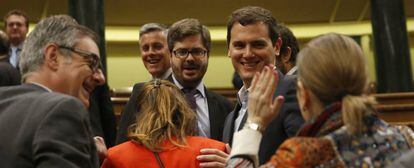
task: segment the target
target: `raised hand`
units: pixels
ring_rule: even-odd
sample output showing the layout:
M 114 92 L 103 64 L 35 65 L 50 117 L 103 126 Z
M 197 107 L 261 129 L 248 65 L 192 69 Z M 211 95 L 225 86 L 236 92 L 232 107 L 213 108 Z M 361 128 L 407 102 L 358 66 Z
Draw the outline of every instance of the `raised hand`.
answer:
M 278 73 L 273 69 L 274 65 L 269 65 L 264 68 L 261 73 L 256 73 L 253 79 L 252 84 L 249 90 L 248 111 L 248 117 L 247 121 L 255 123 L 259 125 L 264 128 L 266 128 L 268 124 L 272 121 L 274 117 L 278 115 L 281 106 L 284 100 L 283 96 L 277 96 L 276 98 L 272 98 L 277 87 L 277 82 L 278 84 L 279 78 Z

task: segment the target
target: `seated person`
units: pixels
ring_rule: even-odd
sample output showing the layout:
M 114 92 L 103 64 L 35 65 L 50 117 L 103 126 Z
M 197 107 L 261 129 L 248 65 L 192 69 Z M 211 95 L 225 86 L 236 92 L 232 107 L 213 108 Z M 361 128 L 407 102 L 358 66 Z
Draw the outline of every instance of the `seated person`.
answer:
M 354 40 L 345 36 L 332 33 L 324 35 L 313 40 L 299 53 L 297 65 L 298 69 L 297 96 L 303 117 L 307 122 L 299 131 L 297 137 L 286 140 L 278 149 L 265 166 L 272 167 L 384 167 L 413 147 L 412 130 L 407 127 L 393 127 L 377 117 L 374 106 L 375 102 L 374 97 L 365 94 L 368 86 L 368 74 L 362 50 Z M 227 167 L 257 167 L 257 154 L 262 133 L 261 132 L 278 113 L 283 100 L 283 96 L 277 96 L 272 102 L 272 96 L 277 85 L 274 81 L 277 75 L 269 66 L 262 73 L 255 76 L 249 97 L 247 125 L 240 131 L 236 133 L 230 158 L 227 163 Z
M 131 140 L 109 149 L 108 156 L 101 167 L 107 168 L 116 167 L 152 167 L 156 168 L 161 167 L 184 167 L 188 168 L 195 167 L 199 167 L 199 161 L 195 158 L 200 154 L 200 150 L 204 148 L 215 148 L 224 151 L 226 147 L 224 143 L 206 138 L 192 136 L 197 134 L 196 125 L 197 124 L 196 115 L 187 102 L 181 90 L 173 84 L 165 80 L 156 79 L 145 84 L 137 98 L 137 103 L 141 108 L 141 113 L 136 119 L 136 121 L 128 131 Z

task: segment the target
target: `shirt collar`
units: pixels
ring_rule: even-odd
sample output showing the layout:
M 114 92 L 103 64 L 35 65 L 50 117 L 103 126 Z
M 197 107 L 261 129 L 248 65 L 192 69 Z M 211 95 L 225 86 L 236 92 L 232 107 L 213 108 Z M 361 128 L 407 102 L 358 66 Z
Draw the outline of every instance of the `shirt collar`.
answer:
M 34 82 L 30 82 L 30 84 L 36 85 L 44 89 L 49 92 L 51 92 L 53 91 L 49 88 L 39 83 Z
M 297 66 L 295 66 L 287 72 L 286 75 L 292 75 L 296 72 L 297 68 Z
M 249 89 L 246 89 L 244 85 L 242 87 L 238 92 L 238 96 L 240 103 L 242 103 L 247 102 L 248 98 L 248 95 Z
M 202 81 L 197 85 L 196 90 L 198 90 L 203 97 L 206 97 L 205 90 L 205 88 L 203 83 Z M 175 84 L 180 90 L 184 88 L 178 81 L 175 77 L 175 76 L 176 75 L 172 74 L 173 81 Z

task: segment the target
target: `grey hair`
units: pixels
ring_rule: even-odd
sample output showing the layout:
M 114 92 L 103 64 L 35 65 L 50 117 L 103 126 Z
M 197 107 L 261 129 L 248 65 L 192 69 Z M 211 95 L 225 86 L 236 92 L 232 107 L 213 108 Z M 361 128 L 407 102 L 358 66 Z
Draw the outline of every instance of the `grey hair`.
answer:
M 139 31 L 139 35 L 140 37 L 145 34 L 156 31 L 162 31 L 163 34 L 167 35 L 168 33 L 168 26 L 160 23 L 149 23 L 145 24 L 141 27 Z
M 29 35 L 25 41 L 22 51 L 20 55 L 20 61 L 19 65 L 22 76 L 22 81 L 25 81 L 25 78 L 31 73 L 39 69 L 39 68 L 44 62 L 44 49 L 48 44 L 53 43 L 57 45 L 69 47 L 74 47 L 78 41 L 80 37 L 86 36 L 92 38 L 98 45 L 98 40 L 96 35 L 94 32 L 87 28 L 78 24 L 75 19 L 69 16 L 65 15 L 56 15 L 44 19 L 39 22 L 34 29 Z M 70 51 L 64 50 L 59 51 L 70 61 Z

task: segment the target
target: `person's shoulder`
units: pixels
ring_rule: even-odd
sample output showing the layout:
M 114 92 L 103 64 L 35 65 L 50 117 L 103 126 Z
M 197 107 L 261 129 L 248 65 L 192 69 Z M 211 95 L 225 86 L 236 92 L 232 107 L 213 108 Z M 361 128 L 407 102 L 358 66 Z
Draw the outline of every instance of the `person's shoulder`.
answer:
M 128 141 L 124 142 L 115 146 L 114 146 L 109 149 L 108 148 L 108 152 L 113 153 L 118 153 L 124 151 L 128 149 L 137 147 L 137 143 L 136 145 L 135 143 L 131 141 Z
M 190 145 L 191 146 L 197 146 L 201 149 L 206 148 L 213 148 L 218 149 L 224 151 L 225 151 L 225 144 L 222 142 L 215 140 L 203 137 L 193 136 L 191 136 L 187 138 L 188 142 Z
M 218 101 L 223 103 L 226 104 L 232 104 L 227 98 L 206 88 L 205 90 L 207 98 L 214 99 L 218 100 Z

